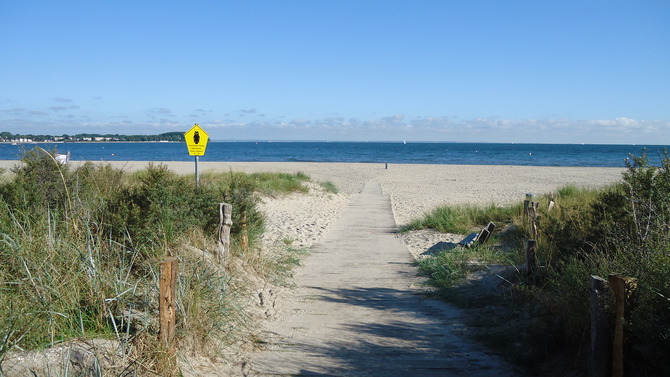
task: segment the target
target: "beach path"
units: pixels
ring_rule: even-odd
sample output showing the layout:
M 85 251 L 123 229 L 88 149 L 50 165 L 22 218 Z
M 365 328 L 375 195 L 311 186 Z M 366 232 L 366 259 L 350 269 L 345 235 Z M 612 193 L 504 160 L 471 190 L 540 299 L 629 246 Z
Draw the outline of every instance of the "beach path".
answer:
M 319 244 L 313 245 L 311 254 L 295 274 L 296 291 L 285 303 L 284 314 L 269 324 L 265 338 L 266 348 L 250 355 L 248 375 L 409 376 L 512 376 L 516 373 L 500 359 L 483 351 L 482 347 L 463 338 L 458 332 L 462 325 L 462 312 L 444 302 L 426 298 L 411 256 L 406 247 L 395 235 L 397 228 L 393 215 L 389 196 L 383 193 L 380 183 L 368 182 L 360 193 L 353 195 L 347 207 Z

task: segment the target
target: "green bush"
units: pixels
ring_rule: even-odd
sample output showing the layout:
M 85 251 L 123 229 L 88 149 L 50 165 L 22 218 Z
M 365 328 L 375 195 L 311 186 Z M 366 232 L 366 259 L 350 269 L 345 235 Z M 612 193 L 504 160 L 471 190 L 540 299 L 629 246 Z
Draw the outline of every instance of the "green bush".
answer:
M 64 208 L 69 200 L 68 188 L 65 179 L 68 173 L 68 166 L 59 164 L 52 156 L 57 151 L 48 152 L 41 148 L 36 148 L 23 152 L 22 163 L 11 170 L 15 175 L 13 182 L 4 183 L 0 187 L 0 194 L 4 200 L 13 203 L 15 208 L 28 209 L 32 211 L 40 211 L 50 208 Z
M 631 307 L 631 322 L 626 324 L 627 347 L 625 364 L 629 375 L 661 375 L 670 368 L 670 361 L 665 357 L 670 351 L 670 237 L 670 159 L 666 151 L 657 166 L 650 164 L 646 154 L 630 157 L 621 182 L 603 189 L 593 190 L 567 186 L 558 190 L 555 199 L 557 205 L 550 212 L 545 205 L 540 207 L 538 221 L 538 254 L 542 275 L 533 282 L 520 278 L 511 297 L 522 298 L 522 302 L 510 302 L 510 306 L 523 307 L 525 312 L 532 313 L 532 320 L 523 328 L 525 348 L 535 350 L 522 358 L 524 362 L 541 363 L 560 357 L 570 361 L 570 368 L 583 372 L 588 370 L 590 331 L 589 282 L 592 275 L 606 278 L 611 273 L 637 278 L 639 289 Z M 510 224 L 513 229 L 522 230 L 521 205 L 508 208 L 463 208 L 441 207 L 406 226 L 402 230 L 430 228 L 445 232 L 465 233 L 491 220 L 499 224 Z M 441 290 L 455 285 L 468 271 L 468 261 L 475 259 L 490 263 L 500 258 L 498 253 L 485 254 L 459 249 L 436 254 L 420 262 L 419 268 Z M 549 196 L 539 198 L 541 203 L 549 202 Z M 613 297 L 610 297 L 610 307 L 614 306 Z M 501 258 L 514 257 L 512 253 Z
M 554 256 L 548 262 L 549 279 L 542 294 L 554 319 L 551 323 L 552 330 L 565 335 L 559 345 L 584 351 L 574 356 L 584 360 L 589 356 L 584 347 L 588 342 L 590 322 L 588 284 L 590 275 L 605 277 L 615 273 L 637 278 L 640 287 L 632 314 L 633 321 L 627 325 L 630 349 L 626 354 L 626 364 L 643 373 L 653 374 L 670 367 L 663 355 L 670 352 L 670 322 L 670 288 L 667 278 L 670 274 L 670 160 L 667 153 L 661 159 L 661 166 L 651 166 L 646 155 L 632 156 L 627 162 L 627 169 L 618 185 L 594 193 L 581 195 L 581 199 L 572 202 L 560 200 L 560 209 L 543 220 L 542 233 L 547 238 L 541 247 L 544 254 Z
M 58 164 L 51 153 L 36 148 L 25 153 L 21 165 L 13 170 L 13 175 L 0 184 L 0 296 L 0 361 L 9 350 L 42 348 L 75 337 L 110 337 L 142 349 L 155 340 L 157 328 L 149 318 L 154 316 L 157 309 L 157 263 L 168 252 L 176 253 L 181 260 L 177 302 L 179 317 L 177 335 L 194 346 L 215 345 L 239 335 L 249 319 L 235 303 L 235 288 L 230 285 L 231 275 L 221 266 L 214 265 L 203 253 L 184 252 L 184 245 L 194 245 L 203 250 L 214 248 L 219 221 L 218 202 L 227 202 L 233 205 L 234 225 L 230 235 L 237 240 L 242 230 L 242 213 L 246 213 L 246 222 L 251 249 L 263 229 L 263 216 L 257 209 L 259 178 L 239 173 L 222 174 L 205 179 L 199 190 L 195 189 L 192 179 L 174 174 L 164 166 L 150 166 L 145 170 L 131 175 L 110 166 L 87 163 L 76 169 Z M 272 178 L 263 177 L 268 186 L 291 191 L 293 186 L 272 182 Z M 155 362 L 155 353 L 150 346 L 144 359 L 140 364 L 150 365 Z M 233 255 L 245 256 L 233 249 Z M 282 181 L 284 176 L 273 178 Z
M 179 238 L 191 228 L 200 228 L 212 234 L 218 225 L 218 206 L 217 193 L 210 188 L 204 187 L 196 191 L 193 183 L 186 177 L 175 174 L 162 165 L 151 165 L 136 176 L 136 183 L 122 189 L 109 200 L 106 210 L 101 215 L 103 222 L 110 227 L 118 242 L 130 242 L 134 245 L 140 245 L 148 242 L 169 246 L 171 239 L 179 243 Z

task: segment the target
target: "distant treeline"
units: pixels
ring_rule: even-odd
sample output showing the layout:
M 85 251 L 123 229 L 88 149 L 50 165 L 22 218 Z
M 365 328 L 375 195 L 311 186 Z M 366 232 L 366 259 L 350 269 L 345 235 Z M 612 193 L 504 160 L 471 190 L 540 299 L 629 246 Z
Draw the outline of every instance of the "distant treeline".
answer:
M 156 135 L 130 135 L 108 134 L 93 134 L 85 133 L 73 135 L 64 134 L 59 136 L 51 135 L 17 134 L 13 134 L 9 132 L 0 132 L 0 142 L 92 142 L 118 141 L 123 142 L 158 141 L 165 141 L 184 142 L 184 134 L 181 132 L 169 132 Z

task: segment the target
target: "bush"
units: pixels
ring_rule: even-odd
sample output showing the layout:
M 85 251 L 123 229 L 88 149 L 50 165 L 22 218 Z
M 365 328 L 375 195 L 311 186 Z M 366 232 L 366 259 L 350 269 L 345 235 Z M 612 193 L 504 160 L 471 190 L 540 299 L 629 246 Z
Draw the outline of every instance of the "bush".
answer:
M 559 321 L 552 321 L 552 328 L 566 336 L 559 344 L 581 350 L 587 344 L 590 322 L 588 283 L 590 274 L 606 278 L 608 274 L 615 273 L 637 278 L 639 289 L 636 306 L 632 308 L 633 322 L 628 324 L 630 350 L 626 355 L 626 364 L 637 373 L 657 373 L 670 367 L 663 355 L 670 352 L 670 299 L 670 287 L 666 278 L 670 275 L 670 160 L 666 152 L 659 167 L 649 165 L 647 155 L 627 159 L 627 169 L 620 184 L 590 195 L 582 196 L 582 200 L 571 202 L 561 201 L 561 207 L 557 214 L 548 215 L 548 220 L 543 222 L 542 234 L 547 237 L 542 250 L 554 256 L 548 265 L 549 277 L 543 294 L 547 301 L 547 307 Z M 584 351 L 577 356 L 584 359 L 589 355 Z
M 179 321 L 176 334 L 194 347 L 219 344 L 238 335 L 248 319 L 235 303 L 236 293 L 229 283 L 231 276 L 220 266 L 213 264 L 201 253 L 188 253 L 186 245 L 196 245 L 203 250 L 214 248 L 219 220 L 218 202 L 227 202 L 233 204 L 235 224 L 230 235 L 235 239 L 240 237 L 242 220 L 241 213 L 245 213 L 251 248 L 263 228 L 263 218 L 257 209 L 257 179 L 238 173 L 225 174 L 209 182 L 196 191 L 191 179 L 171 173 L 165 166 L 149 166 L 146 170 L 130 175 L 106 165 L 86 164 L 75 170 L 56 163 L 50 154 L 40 149 L 25 152 L 22 165 L 13 170 L 15 174 L 0 185 L 0 304 L 0 363 L 8 350 L 41 348 L 76 337 L 110 337 L 135 346 L 143 366 L 156 363 L 156 350 L 148 345 L 155 344 L 157 325 L 151 320 L 157 309 L 157 263 L 168 251 L 178 255 L 181 261 L 177 300 Z
M 53 157 L 56 151 L 48 152 L 41 148 L 35 148 L 28 151 L 24 151 L 22 157 L 22 164 L 15 167 L 11 170 L 15 175 L 13 182 L 3 184 L 0 188 L 0 195 L 7 201 L 13 203 L 15 208 L 28 209 L 35 211 L 40 211 L 50 208 L 64 208 L 69 198 L 68 190 L 65 179 L 68 173 L 68 166 L 59 164 Z
M 170 171 L 163 165 L 150 165 L 145 171 L 139 172 L 136 177 L 137 183 L 123 188 L 111 198 L 104 212 L 100 214 L 102 223 L 110 227 L 116 240 L 131 245 L 141 245 L 147 243 L 155 243 L 169 248 L 172 241 L 179 242 L 181 237 L 191 228 L 201 228 L 212 235 L 218 224 L 218 212 L 216 192 L 210 188 L 204 187 L 197 191 L 191 181 Z
M 605 278 L 611 273 L 637 278 L 639 290 L 631 307 L 631 322 L 626 324 L 628 349 L 625 354 L 628 375 L 661 375 L 670 369 L 670 361 L 665 357 L 670 351 L 670 243 L 670 159 L 666 151 L 657 167 L 651 166 L 646 154 L 629 158 L 621 182 L 598 191 L 567 186 L 557 190 L 557 206 L 551 211 L 540 207 L 538 253 L 542 274 L 533 286 L 521 279 L 512 296 L 523 298 L 523 312 L 532 313 L 532 318 L 520 331 L 531 336 L 523 339 L 527 343 L 524 348 L 537 350 L 525 360 L 540 363 L 560 357 L 570 360 L 571 367 L 581 372 L 588 371 L 590 332 L 589 282 L 591 274 Z M 403 230 L 429 228 L 447 232 L 463 233 L 492 219 L 521 228 L 520 205 L 504 209 L 439 208 L 407 226 Z M 437 254 L 420 262 L 420 268 L 433 284 L 443 289 L 454 285 L 467 271 L 467 262 L 476 256 L 488 262 L 498 258 L 495 253 L 486 256 L 476 252 L 465 255 L 462 249 Z M 518 306 L 519 302 L 510 302 L 510 306 Z M 539 201 L 549 201 L 548 196 Z

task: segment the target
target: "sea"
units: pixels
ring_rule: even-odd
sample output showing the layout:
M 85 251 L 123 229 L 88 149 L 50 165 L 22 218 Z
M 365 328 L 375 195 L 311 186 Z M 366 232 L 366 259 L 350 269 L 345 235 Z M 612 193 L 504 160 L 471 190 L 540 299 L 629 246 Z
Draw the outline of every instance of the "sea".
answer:
M 632 155 L 639 156 L 646 151 L 651 165 L 659 165 L 664 152 L 669 146 L 655 145 L 550 144 L 482 143 L 380 142 L 231 142 L 209 141 L 204 156 L 199 157 L 200 161 L 310 162 L 333 162 L 418 164 L 501 165 L 588 167 L 625 167 L 625 160 Z M 167 142 L 78 142 L 74 143 L 34 143 L 13 145 L 9 143 L 0 143 L 0 160 L 19 160 L 24 152 L 38 146 L 47 150 L 69 155 L 72 160 L 99 161 L 191 161 L 195 158 L 189 155 L 185 143 Z

